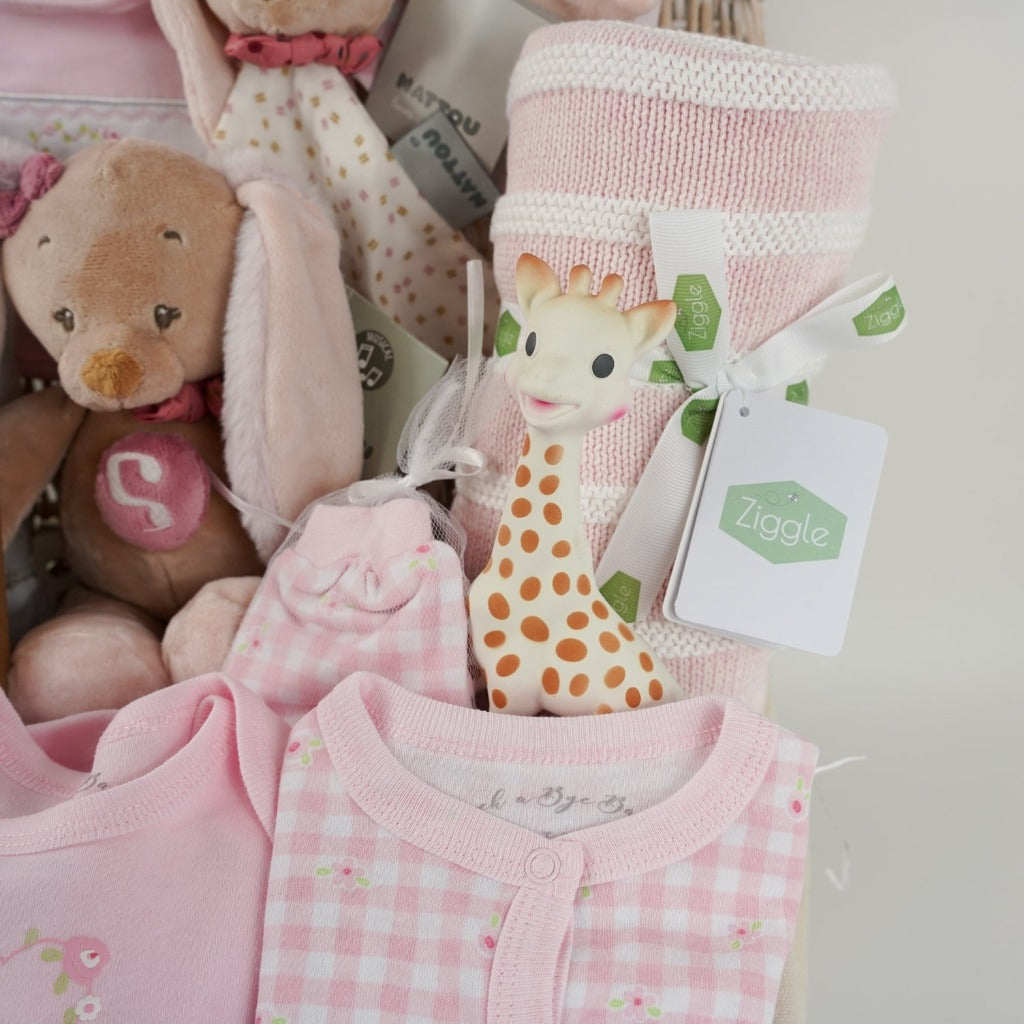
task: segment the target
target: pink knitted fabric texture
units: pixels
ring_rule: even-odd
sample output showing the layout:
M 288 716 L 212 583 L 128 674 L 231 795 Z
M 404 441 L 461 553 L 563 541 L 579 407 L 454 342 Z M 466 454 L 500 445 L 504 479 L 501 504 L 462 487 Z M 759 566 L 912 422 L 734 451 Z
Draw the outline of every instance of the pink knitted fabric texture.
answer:
M 719 208 L 724 214 L 733 349 L 751 350 L 839 287 L 866 229 L 874 164 L 895 95 L 886 72 L 874 66 L 831 67 L 729 40 L 608 21 L 570 23 L 540 29 L 528 38 L 509 85 L 508 185 L 491 221 L 496 279 L 503 302 L 515 304 L 513 269 L 523 251 L 540 256 L 566 279 L 573 264 L 586 263 L 598 279 L 611 272 L 625 277 L 621 308 L 657 298 L 647 219 L 652 210 Z M 680 384 L 637 384 L 632 414 L 587 436 L 581 479 L 583 510 L 597 563 L 668 419 L 688 394 Z M 768 652 L 665 622 L 658 605 L 638 629 L 672 668 L 687 694 L 726 693 L 762 710 L 766 693 Z M 476 444 L 489 459 L 488 471 L 460 484 L 454 511 L 469 533 L 465 567 L 472 579 L 487 559 L 525 427 L 497 371 L 484 401 L 493 412 Z

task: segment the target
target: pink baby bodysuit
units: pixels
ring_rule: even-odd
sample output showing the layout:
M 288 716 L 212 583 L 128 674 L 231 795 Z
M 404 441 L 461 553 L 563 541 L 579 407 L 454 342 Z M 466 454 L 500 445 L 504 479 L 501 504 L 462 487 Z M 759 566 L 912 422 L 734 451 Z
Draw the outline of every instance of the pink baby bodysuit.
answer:
M 253 1019 L 257 967 L 278 771 L 286 737 L 284 725 L 255 696 L 217 676 L 205 676 L 152 694 L 111 715 L 99 738 L 97 715 L 68 719 L 64 745 L 61 723 L 51 723 L 40 737 L 48 751 L 61 751 L 61 764 L 47 755 L 0 694 L 0 1020 L 63 1024 L 85 1021 L 113 1022 L 172 1021 L 248 1022 Z
M 379 671 L 409 689 L 435 699 L 472 706 L 474 689 L 467 669 L 468 640 L 464 577 L 460 558 L 451 547 L 433 538 L 430 513 L 424 501 L 400 498 L 375 507 L 316 505 L 298 542 L 275 555 L 244 618 L 222 670 L 263 697 L 269 706 L 292 724 L 309 711 L 341 681 L 358 670 Z
M 426 700 L 374 675 L 362 674 L 336 690 L 294 728 L 283 768 L 267 903 L 259 991 L 258 1021 L 400 1024 L 608 1024 L 660 1020 L 689 1024 L 770 1022 L 800 900 L 807 835 L 807 799 L 816 749 L 735 702 L 712 696 L 610 716 L 536 719 L 494 715 Z

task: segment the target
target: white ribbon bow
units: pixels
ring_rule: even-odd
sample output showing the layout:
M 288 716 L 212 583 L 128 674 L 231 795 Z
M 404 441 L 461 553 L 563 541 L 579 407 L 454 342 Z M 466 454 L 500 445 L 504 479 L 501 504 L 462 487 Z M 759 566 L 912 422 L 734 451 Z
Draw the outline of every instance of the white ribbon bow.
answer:
M 660 296 L 672 297 L 681 268 L 692 269 L 693 252 L 703 253 L 708 276 L 722 305 L 722 324 L 713 349 L 689 353 L 674 331 L 667 341 L 692 394 L 669 421 L 603 555 L 595 575 L 605 597 L 628 622 L 647 615 L 672 566 L 700 470 L 710 416 L 720 397 L 731 389 L 760 392 L 799 382 L 816 373 L 830 353 L 882 344 L 903 332 L 906 314 L 892 278 L 884 273 L 870 276 L 841 289 L 748 354 L 730 357 L 722 250 L 714 247 L 715 225 L 721 238 L 721 215 L 713 211 L 672 211 L 651 216 L 651 235 Z M 680 229 L 686 228 L 689 236 L 680 247 Z M 704 422 L 695 422 L 695 412 L 704 414 Z M 686 246 L 696 236 L 699 244 Z

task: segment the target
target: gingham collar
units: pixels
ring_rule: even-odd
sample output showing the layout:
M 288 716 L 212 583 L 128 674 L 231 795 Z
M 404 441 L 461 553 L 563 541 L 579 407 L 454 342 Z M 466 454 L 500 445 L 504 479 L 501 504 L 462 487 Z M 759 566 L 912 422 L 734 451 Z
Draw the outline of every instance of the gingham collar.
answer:
M 319 706 L 316 718 L 345 791 L 367 815 L 407 842 L 473 872 L 512 885 L 524 885 L 524 866 L 541 851 L 565 866 L 565 887 L 598 884 L 663 867 L 686 857 L 715 840 L 739 816 L 755 794 L 776 751 L 777 727 L 737 702 L 713 696 L 612 715 L 569 718 L 525 718 L 497 715 L 429 700 L 370 673 L 357 673 L 335 689 Z M 598 765 L 649 758 L 710 744 L 710 754 L 691 779 L 667 799 L 633 815 L 551 839 L 488 813 L 433 787 L 403 766 L 388 744 L 400 743 L 443 754 L 516 763 Z

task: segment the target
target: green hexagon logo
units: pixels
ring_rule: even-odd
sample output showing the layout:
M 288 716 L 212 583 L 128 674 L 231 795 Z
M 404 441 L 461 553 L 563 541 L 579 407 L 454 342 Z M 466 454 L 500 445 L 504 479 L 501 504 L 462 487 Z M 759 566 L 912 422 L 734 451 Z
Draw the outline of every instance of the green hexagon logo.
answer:
M 499 319 L 497 328 L 494 348 L 498 357 L 510 354 L 516 350 L 521 329 L 519 324 L 510 311 L 506 310 Z
M 599 590 L 612 609 L 626 622 L 631 623 L 636 622 L 641 585 L 639 580 L 622 571 L 616 571 Z
M 713 348 L 721 320 L 721 306 L 706 276 L 702 274 L 692 275 L 680 275 L 677 279 L 672 297 L 678 310 L 675 322 L 675 330 L 686 352 L 708 351 Z
M 895 286 L 880 295 L 868 308 L 852 319 L 858 336 L 877 336 L 893 332 L 900 326 L 905 316 L 905 309 Z
M 728 487 L 719 526 L 724 532 L 773 564 L 831 560 L 839 558 L 847 521 L 846 515 L 794 481 L 781 481 Z

